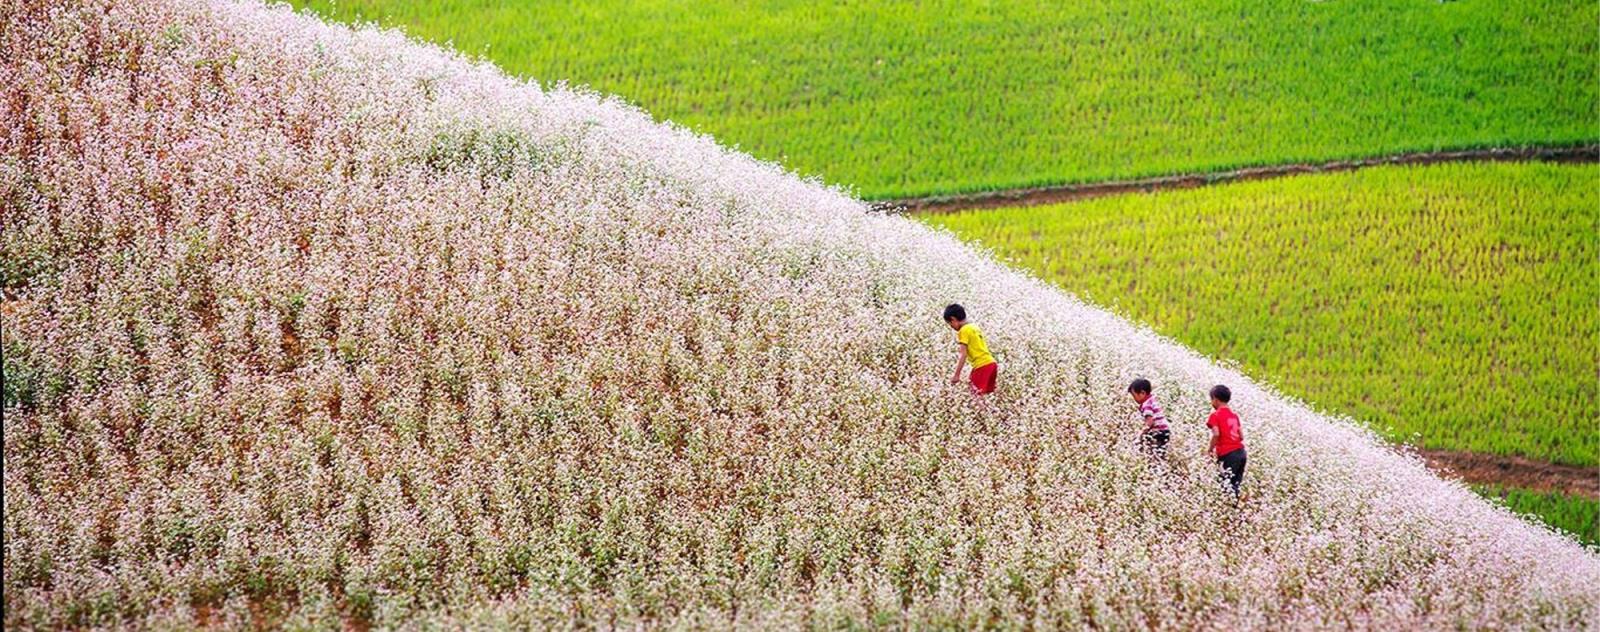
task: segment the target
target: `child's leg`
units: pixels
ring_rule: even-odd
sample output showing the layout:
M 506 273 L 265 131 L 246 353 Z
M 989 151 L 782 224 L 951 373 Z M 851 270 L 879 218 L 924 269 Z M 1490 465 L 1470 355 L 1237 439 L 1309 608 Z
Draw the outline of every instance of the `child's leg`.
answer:
M 1242 495 L 1240 491 L 1244 475 L 1247 462 L 1247 455 L 1242 447 L 1238 452 L 1237 464 L 1232 479 L 1232 485 L 1236 499 Z
M 1238 490 L 1235 473 L 1237 451 L 1216 457 L 1216 469 L 1217 483 L 1223 492 L 1230 493 L 1237 498 Z
M 1225 478 L 1227 486 L 1237 500 L 1239 496 L 1246 463 L 1246 452 L 1241 448 L 1221 457 L 1219 461 L 1223 468 L 1222 474 Z
M 977 404 L 978 409 L 986 415 L 991 416 L 996 411 L 990 399 L 990 394 L 993 390 L 986 390 L 978 387 L 974 387 L 973 392 L 973 398 Z
M 992 363 L 972 370 L 969 376 L 972 392 L 980 410 L 985 416 L 992 416 L 995 410 L 989 401 L 989 394 L 994 392 L 996 384 L 997 364 Z

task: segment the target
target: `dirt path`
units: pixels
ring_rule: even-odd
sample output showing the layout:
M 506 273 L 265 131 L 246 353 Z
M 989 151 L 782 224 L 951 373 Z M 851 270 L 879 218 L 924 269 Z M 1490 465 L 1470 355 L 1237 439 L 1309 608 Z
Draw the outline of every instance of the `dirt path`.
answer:
M 1442 475 L 1460 479 L 1468 483 L 1499 485 L 1549 492 L 1553 491 L 1600 501 L 1600 469 L 1549 463 L 1524 458 L 1442 450 L 1418 450 L 1431 468 Z
M 884 212 L 925 213 L 946 213 L 975 209 L 1038 205 L 1128 193 L 1192 188 L 1223 183 L 1274 178 L 1298 174 L 1339 172 L 1384 165 L 1410 165 L 1468 161 L 1600 162 L 1600 144 L 1569 147 L 1493 148 L 1451 151 L 1406 153 L 1372 158 L 1313 163 L 1295 163 L 1245 168 L 1212 173 L 1176 175 L 1127 180 L 1051 186 L 883 201 L 873 204 L 874 209 Z

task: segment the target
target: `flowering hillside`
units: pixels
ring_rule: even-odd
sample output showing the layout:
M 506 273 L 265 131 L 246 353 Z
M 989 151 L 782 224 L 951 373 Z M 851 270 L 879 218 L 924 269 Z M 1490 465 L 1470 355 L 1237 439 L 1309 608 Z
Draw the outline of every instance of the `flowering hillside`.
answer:
M 1157 628 L 1486 627 L 1584 628 L 1600 618 L 1600 555 L 1482 501 L 1348 423 L 1317 414 L 1167 341 L 1081 303 L 911 221 L 866 213 L 861 203 L 588 94 L 530 86 L 391 33 L 334 28 L 278 8 L 219 0 L 71 0 L 3 5 L 3 251 L 5 628 L 139 624 L 143 626 L 588 625 L 797 626 L 833 624 Z M 1232 384 L 1251 453 L 1247 506 L 1235 511 L 1205 479 L 1202 387 Z M 945 379 L 954 335 L 936 317 L 945 301 L 964 302 L 986 329 L 1003 368 L 992 411 L 977 408 Z M 1176 474 L 1160 477 L 1135 452 L 1127 379 L 1153 377 L 1175 423 Z

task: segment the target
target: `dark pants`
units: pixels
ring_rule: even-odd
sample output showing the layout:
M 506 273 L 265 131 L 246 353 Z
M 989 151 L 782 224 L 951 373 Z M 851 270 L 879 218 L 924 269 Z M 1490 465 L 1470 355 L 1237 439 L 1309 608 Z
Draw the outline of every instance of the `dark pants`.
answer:
M 1229 485 L 1234 495 L 1238 496 L 1246 465 L 1247 457 L 1245 448 L 1240 448 L 1216 458 L 1220 467 L 1219 480 L 1224 481 Z
M 1140 443 L 1141 449 L 1152 457 L 1158 459 L 1165 459 L 1167 455 L 1167 446 L 1170 438 L 1170 434 L 1169 430 L 1162 430 L 1145 431 L 1140 438 Z

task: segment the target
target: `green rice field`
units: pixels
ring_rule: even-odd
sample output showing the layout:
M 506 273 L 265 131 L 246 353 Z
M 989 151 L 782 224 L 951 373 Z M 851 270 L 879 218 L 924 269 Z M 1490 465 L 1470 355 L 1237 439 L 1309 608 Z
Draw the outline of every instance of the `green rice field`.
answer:
M 1104 1 L 1048 5 L 1018 1 L 881 3 L 595 1 L 522 3 L 373 0 L 296 0 L 295 5 L 346 21 L 376 21 L 493 61 L 511 73 L 547 82 L 565 81 L 622 97 L 655 114 L 874 199 L 1131 177 L 1444 148 L 1530 144 L 1570 144 L 1596 141 L 1600 4 L 1589 2 L 1400 2 Z
M 1527 163 L 1461 163 L 1418 167 L 1393 167 L 1225 185 L 1185 191 L 1113 197 L 1060 205 L 931 216 L 927 219 L 1072 292 L 1118 311 L 1207 354 L 1237 361 L 1245 371 L 1329 411 L 1368 421 L 1391 436 L 1430 447 L 1523 456 L 1585 466 L 1595 465 L 1600 439 L 1593 422 L 1600 405 L 1594 371 L 1598 353 L 1595 214 L 1600 202 L 1600 166 Z

